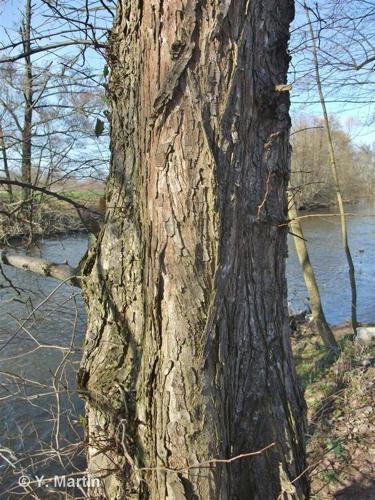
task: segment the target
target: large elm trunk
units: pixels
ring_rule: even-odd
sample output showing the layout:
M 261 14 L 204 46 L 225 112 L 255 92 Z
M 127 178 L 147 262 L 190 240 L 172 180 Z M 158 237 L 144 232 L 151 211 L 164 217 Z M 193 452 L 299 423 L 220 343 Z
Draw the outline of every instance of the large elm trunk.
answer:
M 121 0 L 110 40 L 111 73 L 108 92 L 111 103 L 111 168 L 107 190 L 107 211 L 103 227 L 84 267 L 84 291 L 88 304 L 88 328 L 78 383 L 87 400 L 89 471 L 102 475 L 101 485 L 91 495 L 111 499 L 248 499 L 305 498 L 308 490 L 305 475 L 291 483 L 304 469 L 304 403 L 296 380 L 288 335 L 287 294 L 285 274 L 287 205 L 286 196 L 289 174 L 289 97 L 285 87 L 289 57 L 287 51 L 289 24 L 294 13 L 291 0 L 161 0 L 139 1 Z M 213 462 L 266 448 L 264 452 L 226 462 Z

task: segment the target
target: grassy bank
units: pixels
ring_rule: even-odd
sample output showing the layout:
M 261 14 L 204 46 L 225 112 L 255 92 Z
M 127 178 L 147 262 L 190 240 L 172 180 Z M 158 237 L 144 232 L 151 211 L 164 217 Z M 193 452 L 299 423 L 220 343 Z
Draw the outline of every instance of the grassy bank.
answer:
M 353 343 L 347 335 L 348 331 L 344 328 L 335 330 L 340 346 L 340 352 L 335 354 L 327 351 L 317 336 L 306 323 L 297 328 L 292 337 L 292 343 L 297 365 L 297 371 L 304 391 L 308 412 L 308 463 L 311 480 L 311 496 L 312 500 L 343 499 L 369 500 L 375 498 L 375 483 L 373 473 L 375 466 L 375 450 L 374 427 L 375 421 L 374 400 L 375 370 L 374 361 L 375 351 L 374 346 L 365 348 Z
M 88 230 L 89 225 L 88 221 L 94 218 L 100 220 L 100 201 L 102 194 L 98 192 L 73 190 L 60 192 L 66 197 L 88 208 L 88 210 L 80 210 L 81 218 L 75 207 L 70 204 L 36 192 L 33 197 L 33 202 L 32 219 L 30 223 L 22 209 L 22 201 L 19 194 L 16 194 L 14 201 L 10 203 L 7 193 L 0 193 L 0 244 L 5 245 L 9 244 L 16 239 L 23 239 L 28 240 L 31 232 L 33 233 L 34 237 L 48 236 Z

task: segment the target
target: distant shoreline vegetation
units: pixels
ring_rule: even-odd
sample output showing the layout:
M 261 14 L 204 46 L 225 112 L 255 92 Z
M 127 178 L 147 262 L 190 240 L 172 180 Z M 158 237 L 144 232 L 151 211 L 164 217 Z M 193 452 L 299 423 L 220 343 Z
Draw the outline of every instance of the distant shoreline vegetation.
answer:
M 22 210 L 22 194 L 20 189 L 13 189 L 12 200 L 9 199 L 9 193 L 4 189 L 0 190 L 0 244 L 5 246 L 16 241 L 29 238 L 31 231 L 34 238 L 62 235 L 78 232 L 90 232 L 85 219 L 94 218 L 99 221 L 104 212 L 102 204 L 104 189 L 104 184 L 100 183 L 90 186 L 77 184 L 65 189 L 53 189 L 58 193 L 86 207 L 88 211 L 82 210 L 80 216 L 75 207 L 68 203 L 37 192 L 33 192 L 32 211 L 31 223 L 25 216 Z
M 291 142 L 292 147 L 291 184 L 295 189 L 295 197 L 297 208 L 301 210 L 312 210 L 336 206 L 336 195 L 334 183 L 331 172 L 329 154 L 325 133 L 322 120 L 316 119 L 298 119 L 294 120 Z M 351 139 L 349 133 L 342 128 L 338 121 L 331 117 L 330 121 L 331 125 L 333 142 L 339 170 L 341 187 L 344 201 L 349 204 L 356 204 L 361 200 L 374 199 L 375 185 L 375 147 L 367 145 L 355 145 Z

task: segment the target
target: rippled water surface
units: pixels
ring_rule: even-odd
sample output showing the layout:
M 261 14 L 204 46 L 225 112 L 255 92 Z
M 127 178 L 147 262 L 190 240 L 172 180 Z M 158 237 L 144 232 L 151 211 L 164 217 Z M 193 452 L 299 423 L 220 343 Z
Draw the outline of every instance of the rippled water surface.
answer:
M 0 276 L 0 448 L 0 498 L 11 498 L 18 493 L 17 482 L 21 472 L 34 476 L 75 473 L 76 469 L 84 467 L 84 450 L 76 444 L 82 442 L 83 430 L 81 423 L 83 411 L 83 402 L 76 392 L 75 375 L 81 355 L 81 346 L 84 334 L 86 319 L 80 291 L 50 278 L 45 278 L 23 271 L 3 266 L 4 274 Z M 65 237 L 61 240 L 53 239 L 42 242 L 29 253 L 35 256 L 42 256 L 53 261 L 60 262 L 67 260 L 73 265 L 77 264 L 84 253 L 87 245 L 85 235 Z M 65 498 L 63 490 L 53 498 Z M 41 489 L 38 493 L 41 499 L 46 492 Z
M 50 450 L 52 455 L 56 457 L 56 449 L 65 450 L 82 437 L 83 431 L 79 421 L 83 412 L 83 403 L 76 393 L 75 376 L 81 354 L 86 319 L 80 291 L 69 286 L 61 285 L 53 279 L 39 277 L 30 273 L 3 266 L 8 280 L 0 275 L 0 426 L 2 430 L 0 444 L 11 449 L 15 456 L 6 455 L 10 461 L 19 460 L 30 450 Z M 339 218 L 323 215 L 303 219 L 303 227 L 312 263 L 316 273 L 328 322 L 335 324 L 348 320 L 350 316 L 350 292 L 347 263 L 341 241 Z M 375 206 L 347 208 L 354 216 L 348 217 L 349 238 L 355 265 L 358 291 L 358 321 L 375 323 Z M 58 262 L 68 261 L 73 266 L 77 264 L 87 249 L 87 237 L 83 235 L 44 240 L 31 253 Z M 287 271 L 290 308 L 296 310 L 307 308 L 308 300 L 302 274 L 295 252 L 293 241 L 289 236 L 289 257 L 287 263 Z M 56 461 L 37 462 L 36 471 L 45 474 L 49 466 L 56 472 Z M 0 456 L 0 476 L 13 470 Z M 83 454 L 74 457 L 73 466 L 84 463 Z M 0 479 L 0 493 L 10 481 Z M 10 283 L 22 289 L 15 292 Z
M 313 267 L 315 271 L 322 298 L 324 308 L 328 321 L 334 325 L 350 319 L 351 296 L 347 262 L 344 250 L 342 246 L 339 217 L 322 216 L 303 219 L 303 229 Z M 356 215 L 348 217 L 348 225 L 349 241 L 355 266 L 358 296 L 358 321 L 365 322 L 375 322 L 375 205 L 368 205 L 363 207 L 347 207 L 347 211 Z M 287 270 L 289 297 L 293 309 L 300 309 L 306 306 L 307 300 L 307 294 L 300 266 L 296 256 L 292 236 L 289 240 L 289 258 L 287 262 Z

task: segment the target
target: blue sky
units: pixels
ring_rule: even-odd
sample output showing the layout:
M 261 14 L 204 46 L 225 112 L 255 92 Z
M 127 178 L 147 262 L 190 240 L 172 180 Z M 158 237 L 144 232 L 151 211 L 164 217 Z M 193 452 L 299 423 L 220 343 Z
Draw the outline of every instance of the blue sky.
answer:
M 19 30 L 24 8 L 24 0 L 0 0 L 0 40 L 6 44 L 8 39 L 5 28 L 8 32 L 10 38 L 14 34 L 19 39 Z M 50 13 L 49 9 L 39 1 L 35 1 L 32 5 L 36 7 L 33 11 L 33 20 L 32 27 L 40 34 L 46 34 L 47 31 L 52 28 L 51 21 L 45 16 Z M 104 62 L 103 58 L 96 54 L 94 50 L 89 49 L 87 52 L 89 59 L 89 64 L 93 67 L 97 67 L 98 71 L 102 72 Z M 74 46 L 66 49 L 58 49 L 60 54 L 64 53 L 70 56 L 74 53 Z M 70 4 L 78 7 L 85 4 L 85 0 L 73 0 Z M 44 53 L 33 56 L 34 63 L 39 59 L 47 59 Z M 40 41 L 40 45 L 45 45 L 54 41 L 50 37 Z M 59 40 L 72 38 L 68 33 L 59 37 Z M 74 38 L 82 38 L 81 34 L 77 32 L 72 36 Z M 18 50 L 13 50 L 12 55 L 16 54 Z M 65 24 L 62 29 L 67 29 Z M 62 25 L 60 22 L 60 30 Z M 94 16 L 91 21 L 93 22 Z
M 375 113 L 373 96 L 375 79 L 373 63 L 358 71 L 350 68 L 350 64 L 354 61 L 358 64 L 368 57 L 374 54 L 375 32 L 375 2 L 359 0 L 339 1 L 332 2 L 328 0 L 318 2 L 306 0 L 311 9 L 310 15 L 316 35 L 316 42 L 319 48 L 319 60 L 322 67 L 321 74 L 327 109 L 330 115 L 339 120 L 344 130 L 347 131 L 355 144 L 375 144 Z M 318 96 L 312 62 L 311 39 L 302 2 L 296 0 L 296 16 L 291 28 L 292 36 L 291 40 L 292 60 L 289 81 L 294 84 L 291 94 L 292 106 L 292 115 L 321 117 L 322 111 Z M 301 45 L 306 48 L 301 50 Z
M 339 120 L 345 131 L 349 132 L 355 144 L 371 144 L 375 143 L 374 107 L 366 103 L 369 91 L 373 92 L 373 84 L 366 87 L 366 96 L 362 98 L 363 89 L 359 86 L 346 87 L 343 80 L 342 88 L 346 92 L 341 92 L 340 88 L 330 89 L 329 85 L 324 89 L 326 96 L 328 112 Z M 299 68 L 306 68 L 311 62 L 311 53 L 305 51 L 301 53 L 296 52 L 293 57 L 289 81 L 294 84 L 291 94 L 292 105 L 291 109 L 292 117 L 298 117 L 321 116 L 321 107 L 319 103 L 315 85 L 312 81 L 301 85 L 302 79 L 294 82 L 293 65 Z M 10 34 L 18 29 L 24 0 L 0 0 L 0 25 L 7 28 Z M 301 35 L 300 31 L 296 34 L 296 28 L 303 26 L 306 21 L 301 5 L 297 0 L 296 7 L 296 17 L 292 27 L 292 35 L 291 46 L 298 44 L 298 39 Z M 94 54 L 93 51 L 89 51 L 90 62 L 100 72 L 104 64 L 104 60 Z M 355 0 L 347 3 L 346 11 L 353 9 L 353 15 L 359 1 Z M 42 26 L 46 24 L 46 20 L 36 14 L 35 18 Z M 324 11 L 325 2 L 320 2 L 323 15 L 329 15 L 328 10 Z M 371 28 L 367 27 L 369 39 L 374 36 Z M 4 31 L 0 39 L 4 40 Z M 327 30 L 327 38 L 331 32 Z M 306 85 L 311 88 L 306 91 Z M 353 102 L 341 102 L 343 101 L 355 101 Z

